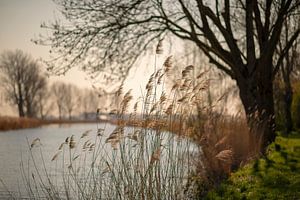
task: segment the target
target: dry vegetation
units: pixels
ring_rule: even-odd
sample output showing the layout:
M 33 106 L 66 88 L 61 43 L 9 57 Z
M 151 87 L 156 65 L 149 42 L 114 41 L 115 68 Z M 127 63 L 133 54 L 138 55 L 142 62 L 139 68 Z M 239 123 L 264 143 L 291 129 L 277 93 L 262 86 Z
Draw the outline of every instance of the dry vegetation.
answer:
M 32 128 L 37 127 L 42 125 L 43 123 L 41 120 L 37 119 L 28 118 L 24 117 L 16 117 L 0 116 L 0 129 L 1 131 L 17 129 L 30 128 Z
M 105 133 L 105 129 L 99 128 L 94 139 L 88 137 L 91 133 L 87 130 L 79 139 L 72 136 L 68 137 L 59 147 L 57 153 L 52 157 L 52 162 L 56 162 L 55 167 L 55 172 L 62 171 L 63 188 L 48 176 L 46 168 L 45 181 L 37 168 L 35 174 L 40 180 L 28 186 L 27 195 L 32 198 L 44 197 L 58 199 L 64 198 L 95 199 L 101 197 L 107 199 L 194 199 L 204 195 L 213 187 L 230 174 L 232 170 L 245 163 L 250 158 L 249 143 L 249 131 L 242 117 L 225 117 L 214 112 L 214 108 L 203 104 L 204 99 L 203 93 L 208 87 L 209 82 L 204 80 L 205 72 L 200 73 L 194 77 L 194 67 L 189 65 L 181 73 L 181 77 L 168 92 L 165 88 L 165 76 L 172 66 L 170 56 L 165 62 L 163 68 L 156 71 L 152 74 L 146 86 L 146 91 L 139 101 L 134 103 L 133 112 L 128 111 L 133 98 L 129 91 L 123 94 L 122 87 L 116 92 L 117 109 L 113 110 L 117 118 L 116 127 L 111 133 Z M 29 145 L 31 154 L 34 148 L 40 139 L 36 139 Z M 24 173 L 23 181 L 29 183 L 32 175 Z M 41 187 L 42 195 L 36 193 L 32 188 Z M 138 114 L 138 110 L 142 110 L 142 117 Z M 108 147 L 112 151 L 106 151 Z M 35 158 L 31 157 L 33 163 Z
M 201 147 L 201 154 L 196 162 L 192 163 L 197 166 L 196 169 L 190 177 L 190 184 L 186 187 L 191 187 L 198 196 L 204 196 L 206 192 L 218 185 L 225 178 L 229 176 L 231 172 L 246 164 L 251 160 L 256 157 L 253 153 L 250 143 L 249 129 L 244 118 L 241 115 L 226 117 L 220 114 L 218 115 L 206 110 L 204 114 L 200 116 L 196 115 L 192 115 L 187 118 L 182 120 L 174 118 L 171 122 L 165 119 L 157 120 L 153 119 L 139 120 L 120 120 L 114 123 L 118 125 L 140 127 L 162 131 L 168 131 L 180 136 L 190 139 Z
M 82 123 L 93 123 L 106 122 L 108 121 L 102 120 L 72 120 L 64 119 L 58 120 L 60 119 L 44 120 L 35 118 L 19 117 L 0 116 L 0 131 L 4 131 L 11 130 L 29 128 L 33 128 L 38 127 L 43 125 L 56 124 L 63 124 Z
M 168 131 L 174 133 L 182 138 L 192 139 L 193 142 L 201 147 L 197 163 L 192 163 L 197 166 L 195 171 L 190 175 L 188 184 L 186 186 L 186 192 L 192 189 L 192 193 L 198 196 L 204 196 L 208 190 L 216 186 L 225 178 L 229 176 L 232 171 L 245 164 L 257 156 L 253 150 L 258 148 L 260 144 L 249 144 L 253 139 L 250 135 L 250 131 L 243 114 L 239 114 L 235 116 L 226 116 L 222 114 L 217 114 L 214 109 L 215 105 L 211 106 L 203 104 L 203 92 L 207 90 L 209 82 L 203 79 L 206 72 L 199 73 L 196 77 L 191 75 L 195 73 L 193 65 L 188 66 L 181 72 L 182 78 L 178 80 L 172 87 L 171 92 L 165 92 L 165 88 L 159 89 L 160 86 L 164 87 L 164 77 L 171 68 L 171 57 L 169 57 L 164 64 L 164 69 L 156 72 L 152 74 L 146 87 L 147 91 L 143 99 L 143 119 L 136 118 L 134 113 L 127 119 L 121 118 L 127 108 L 127 103 L 131 98 L 129 93 L 125 94 L 121 103 L 119 110 L 116 114 L 119 115 L 119 120 L 115 123 L 119 126 L 131 126 L 149 128 L 158 131 Z M 156 91 L 162 91 L 160 94 Z M 134 107 L 136 112 L 136 103 Z M 222 99 L 218 99 L 216 103 Z M 254 149 L 253 145 L 257 145 Z

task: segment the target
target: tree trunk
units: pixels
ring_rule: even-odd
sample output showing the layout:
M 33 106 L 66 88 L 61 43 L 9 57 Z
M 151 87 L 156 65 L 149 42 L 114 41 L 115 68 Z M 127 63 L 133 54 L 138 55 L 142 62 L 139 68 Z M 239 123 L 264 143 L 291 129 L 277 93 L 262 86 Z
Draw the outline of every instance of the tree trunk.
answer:
M 18 107 L 19 117 L 24 117 L 25 115 L 23 107 L 23 103 L 20 101 L 19 100 Z
M 293 129 L 293 121 L 291 115 L 293 114 L 291 114 L 292 96 L 293 96 L 292 89 L 289 81 L 288 83 L 284 83 L 286 84 L 284 98 L 284 106 L 285 124 L 285 132 L 286 134 L 290 133 Z
M 19 117 L 23 117 L 25 116 L 24 107 L 24 100 L 22 94 L 22 86 L 19 82 L 17 87 L 18 87 L 17 103 L 18 105 Z
M 29 118 L 35 117 L 34 114 L 31 103 L 27 100 L 27 102 L 26 109 L 27 107 L 26 111 L 27 109 L 26 115 L 27 117 L 31 117 Z
M 272 74 L 270 68 L 266 67 L 266 63 L 260 63 L 265 66 L 256 66 L 256 69 L 264 69 L 253 73 L 253 75 L 246 78 L 242 77 L 237 77 L 237 82 L 240 92 L 240 97 L 245 110 L 248 125 L 250 129 L 250 149 L 254 156 L 258 155 L 260 153 L 265 153 L 266 148 L 270 143 L 274 141 L 275 137 L 275 123 L 274 110 L 273 87 L 273 83 Z
M 39 107 L 40 115 L 41 119 L 44 119 L 45 118 L 44 113 L 44 107 L 40 101 L 39 102 Z

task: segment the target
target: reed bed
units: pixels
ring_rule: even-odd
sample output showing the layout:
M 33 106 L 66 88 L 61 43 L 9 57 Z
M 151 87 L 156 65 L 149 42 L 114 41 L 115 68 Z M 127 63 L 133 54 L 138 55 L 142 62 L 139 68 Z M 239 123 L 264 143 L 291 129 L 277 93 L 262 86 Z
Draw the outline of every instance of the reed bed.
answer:
M 0 116 L 0 131 L 12 130 L 15 129 L 32 128 L 37 127 L 43 124 L 43 123 L 41 120 L 37 119 L 22 117 L 16 117 Z
M 123 92 L 122 86 L 116 93 L 116 104 L 115 115 L 118 119 L 118 123 L 113 131 L 108 132 L 105 127 L 98 127 L 96 132 L 85 131 L 79 139 L 72 135 L 58 145 L 57 152 L 52 159 L 53 166 L 37 166 L 36 159 L 41 159 L 45 164 L 41 143 L 48 142 L 36 139 L 28 143 L 30 157 L 21 165 L 22 177 L 26 190 L 19 194 L 11 193 L 11 198 L 17 199 L 23 197 L 34 199 L 44 198 L 49 199 L 189 199 L 189 195 L 185 194 L 185 187 L 189 181 L 189 174 L 195 170 L 195 158 L 199 157 L 199 146 L 193 143 L 185 132 L 178 131 L 178 135 L 165 131 L 172 129 L 154 125 L 154 122 L 164 121 L 169 127 L 173 127 L 173 122 L 184 119 L 177 112 L 185 108 L 177 104 L 175 99 L 176 93 L 176 88 L 167 96 L 163 90 L 164 84 L 164 75 L 169 67 L 166 62 L 163 69 L 153 72 L 150 78 L 140 102 L 134 103 L 133 109 L 130 113 L 130 119 L 137 120 L 138 108 L 142 113 L 143 126 L 127 127 L 124 116 L 129 114 L 128 110 L 132 100 L 131 91 Z M 188 88 L 187 84 L 182 88 Z
M 41 159 L 44 164 L 41 142 L 38 138 L 28 144 L 30 157 L 21 166 L 23 182 L 26 186 L 25 194 L 11 194 L 11 198 L 17 199 L 23 196 L 33 199 L 171 199 L 197 199 L 202 196 L 222 179 L 230 174 L 231 170 L 240 165 L 248 158 L 248 132 L 247 127 L 242 120 L 237 121 L 240 117 L 228 119 L 215 114 L 212 108 L 204 104 L 204 93 L 209 85 L 209 81 L 205 80 L 205 71 L 195 75 L 194 66 L 190 65 L 183 69 L 179 78 L 170 88 L 166 88 L 166 77 L 172 67 L 172 57 L 168 57 L 161 68 L 156 67 L 146 86 L 145 91 L 137 102 L 132 102 L 132 98 L 130 91 L 124 92 L 122 85 L 115 95 L 116 107 L 112 112 L 117 119 L 115 128 L 112 132 L 97 124 L 97 132 L 85 131 L 79 139 L 72 134 L 58 145 L 57 152 L 53 157 L 51 166 L 37 166 L 35 159 Z M 132 103 L 134 109 L 128 110 Z
M 36 118 L 18 117 L 4 116 L 0 116 L 0 131 L 4 131 L 20 129 L 31 128 L 35 128 L 43 125 L 58 124 L 67 124 L 86 123 L 97 123 L 101 122 L 106 123 L 104 122 L 112 123 L 111 121 L 107 120 L 96 120 L 98 119 L 92 120 L 78 120 L 58 119 L 40 119 Z

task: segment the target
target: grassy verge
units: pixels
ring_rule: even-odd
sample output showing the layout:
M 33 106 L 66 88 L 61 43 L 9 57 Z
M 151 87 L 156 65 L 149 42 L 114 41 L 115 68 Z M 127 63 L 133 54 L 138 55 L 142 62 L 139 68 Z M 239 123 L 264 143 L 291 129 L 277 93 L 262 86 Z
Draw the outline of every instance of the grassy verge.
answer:
M 300 195 L 300 133 L 294 133 L 288 137 L 278 136 L 275 142 L 270 145 L 268 156 L 255 161 L 238 170 L 237 172 L 231 174 L 230 178 L 224 182 L 216 189 L 208 193 L 205 199 L 284 199 L 288 200 L 299 199 Z

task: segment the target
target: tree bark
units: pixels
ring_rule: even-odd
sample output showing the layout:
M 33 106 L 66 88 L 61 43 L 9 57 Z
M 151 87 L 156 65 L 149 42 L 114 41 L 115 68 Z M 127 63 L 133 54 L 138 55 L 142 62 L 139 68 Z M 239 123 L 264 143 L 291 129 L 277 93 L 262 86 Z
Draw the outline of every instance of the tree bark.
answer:
M 24 117 L 25 115 L 23 108 L 23 104 L 20 100 L 18 103 L 18 107 L 19 117 Z
M 292 117 L 291 111 L 292 99 L 293 95 L 292 88 L 290 84 L 290 80 L 289 82 L 285 83 L 286 84 L 284 98 L 284 106 L 285 124 L 285 134 L 286 134 L 290 133 L 293 129 L 293 121 L 291 115 Z
M 32 118 L 32 117 L 36 117 L 34 112 L 30 101 L 28 100 L 27 99 L 26 111 L 27 109 L 26 114 L 26 116 Z
M 250 129 L 250 149 L 254 152 L 252 152 L 254 156 L 261 152 L 265 153 L 266 148 L 270 143 L 274 141 L 275 137 L 275 125 L 274 110 L 273 87 L 273 82 L 271 70 L 267 70 L 273 67 L 266 67 L 266 64 L 270 64 L 271 62 L 262 61 L 264 62 L 257 63 L 257 65 L 265 65 L 263 66 L 254 66 L 259 69 L 263 69 L 252 75 L 249 75 L 245 77 L 237 77 L 237 82 L 240 92 L 240 97 L 245 110 L 248 125 Z
M 24 107 L 24 100 L 22 94 L 22 90 L 21 86 L 22 87 L 20 83 L 18 83 L 18 94 L 17 103 L 18 107 L 19 117 L 23 117 L 25 116 Z

